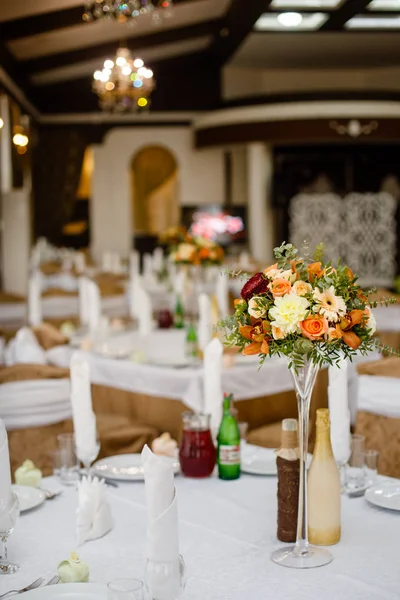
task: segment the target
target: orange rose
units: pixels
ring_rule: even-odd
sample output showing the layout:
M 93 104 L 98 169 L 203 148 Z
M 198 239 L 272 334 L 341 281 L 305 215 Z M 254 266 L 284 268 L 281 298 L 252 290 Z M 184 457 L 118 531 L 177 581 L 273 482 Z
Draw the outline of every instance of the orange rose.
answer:
M 276 270 L 278 266 L 276 262 L 275 264 L 268 267 L 264 270 L 264 275 L 266 275 L 271 271 L 272 271 Z
M 273 281 L 268 286 L 274 297 L 280 297 L 285 295 L 286 294 L 290 293 L 291 289 L 291 283 L 287 280 L 282 278 L 278 278 Z
M 312 341 L 322 337 L 327 332 L 329 328 L 328 321 L 323 316 L 317 315 L 311 315 L 301 322 L 300 321 L 300 326 L 303 336 L 306 337 Z
M 321 267 L 321 262 L 316 262 L 312 263 L 307 266 L 308 278 L 310 282 L 312 282 L 317 278 L 321 276 L 324 272 L 324 271 Z
M 361 339 L 352 331 L 342 332 L 343 339 L 345 343 L 353 349 L 355 350 L 359 347 L 361 343 Z
M 206 248 L 201 248 L 199 251 L 199 258 L 202 259 L 207 259 L 209 257 L 210 253 L 208 249 Z

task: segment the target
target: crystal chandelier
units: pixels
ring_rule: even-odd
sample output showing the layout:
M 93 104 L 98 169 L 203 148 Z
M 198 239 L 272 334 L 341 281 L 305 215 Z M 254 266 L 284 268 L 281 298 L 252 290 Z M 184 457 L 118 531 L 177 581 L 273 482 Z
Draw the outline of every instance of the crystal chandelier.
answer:
M 81 18 L 87 22 L 108 18 L 115 19 L 120 22 L 132 21 L 143 15 L 150 14 L 155 23 L 159 23 L 162 19 L 170 16 L 172 12 L 173 0 L 91 0 L 85 3 L 85 10 Z
M 145 67 L 143 60 L 139 58 L 133 59 L 131 54 L 128 48 L 119 48 L 114 60 L 107 59 L 104 63 L 104 69 L 95 71 L 92 89 L 99 96 L 100 102 L 100 106 L 103 110 L 113 112 L 137 112 L 148 108 L 150 103 L 150 96 L 155 86 L 153 76 L 153 72 Z

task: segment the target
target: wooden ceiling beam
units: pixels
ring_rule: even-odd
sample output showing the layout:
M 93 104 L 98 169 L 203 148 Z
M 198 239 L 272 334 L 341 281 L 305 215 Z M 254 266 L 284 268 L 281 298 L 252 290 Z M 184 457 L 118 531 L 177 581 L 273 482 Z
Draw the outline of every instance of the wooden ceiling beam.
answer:
M 223 25 L 218 36 L 215 39 L 211 52 L 221 65 L 225 64 L 236 51 L 248 35 L 252 32 L 254 25 L 261 15 L 269 10 L 270 0 L 253 0 L 249 1 L 239 0 L 232 0 L 231 5 L 226 16 L 223 20 Z
M 30 74 L 73 64 L 97 58 L 102 59 L 114 55 L 120 44 L 117 40 L 113 42 L 65 52 L 40 57 L 21 62 L 21 67 L 26 73 Z M 185 41 L 191 38 L 217 34 L 220 30 L 222 25 L 222 19 L 215 19 L 215 20 L 198 23 L 188 26 L 160 31 L 143 36 L 134 36 L 127 39 L 127 45 L 131 51 L 148 48 L 164 44 L 169 44 L 181 41 Z
M 8 41 L 45 33 L 52 31 L 82 24 L 84 25 L 82 18 L 85 8 L 83 1 L 81 5 L 61 10 L 56 10 L 42 14 L 29 16 L 0 23 L 0 39 L 4 41 Z M 174 4 L 178 5 L 184 2 L 194 2 L 199 0 L 174 0 Z
M 322 26 L 319 31 L 339 31 L 343 29 L 344 25 L 349 19 L 358 14 L 364 12 L 371 0 L 346 0 L 338 9 L 331 13 L 329 18 Z

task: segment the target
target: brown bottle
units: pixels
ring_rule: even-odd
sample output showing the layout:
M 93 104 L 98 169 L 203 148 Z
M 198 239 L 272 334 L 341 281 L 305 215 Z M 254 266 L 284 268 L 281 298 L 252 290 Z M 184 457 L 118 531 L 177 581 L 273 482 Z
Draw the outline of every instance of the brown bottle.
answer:
M 278 517 L 277 536 L 280 541 L 285 542 L 296 542 L 298 508 L 299 486 L 300 466 L 297 429 L 297 421 L 294 419 L 286 419 L 282 421 L 282 439 L 281 446 L 277 453 L 278 489 Z

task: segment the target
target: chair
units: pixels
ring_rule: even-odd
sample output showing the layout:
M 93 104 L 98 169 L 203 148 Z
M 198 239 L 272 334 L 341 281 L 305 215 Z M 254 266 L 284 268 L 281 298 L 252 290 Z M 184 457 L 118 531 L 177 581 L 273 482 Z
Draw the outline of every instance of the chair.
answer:
M 400 358 L 393 357 L 357 365 L 359 377 L 358 400 L 358 408 L 355 432 L 366 437 L 366 449 L 375 449 L 380 452 L 379 467 L 379 473 L 387 476 L 400 477 Z

